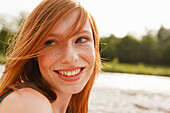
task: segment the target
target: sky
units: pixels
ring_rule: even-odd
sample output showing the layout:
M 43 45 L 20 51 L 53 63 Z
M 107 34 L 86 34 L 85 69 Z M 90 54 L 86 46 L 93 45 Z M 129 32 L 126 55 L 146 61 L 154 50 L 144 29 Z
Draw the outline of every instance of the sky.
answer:
M 79 0 L 86 9 L 91 13 L 95 20 L 98 26 L 100 36 L 108 36 L 111 34 L 113 34 L 118 37 L 123 37 L 128 34 L 131 34 L 137 37 L 139 37 L 145 34 L 149 30 L 157 31 L 161 26 L 165 26 L 164 27 L 169 29 L 170 27 L 170 5 L 169 7 L 170 0 Z M 0 0 L 0 14 L 6 14 L 16 16 L 22 11 L 30 12 L 43 0 Z

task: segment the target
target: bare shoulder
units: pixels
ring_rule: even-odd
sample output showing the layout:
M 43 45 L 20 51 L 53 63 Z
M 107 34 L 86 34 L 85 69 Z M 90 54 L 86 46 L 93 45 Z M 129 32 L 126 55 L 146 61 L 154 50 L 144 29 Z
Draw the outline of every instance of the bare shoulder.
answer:
M 52 108 L 50 103 L 46 97 L 39 92 L 33 89 L 29 88 L 21 88 L 23 89 L 18 89 L 18 90 L 10 94 L 6 97 L 3 100 L 0 104 L 0 113 L 22 113 L 20 112 L 25 113 L 52 113 Z

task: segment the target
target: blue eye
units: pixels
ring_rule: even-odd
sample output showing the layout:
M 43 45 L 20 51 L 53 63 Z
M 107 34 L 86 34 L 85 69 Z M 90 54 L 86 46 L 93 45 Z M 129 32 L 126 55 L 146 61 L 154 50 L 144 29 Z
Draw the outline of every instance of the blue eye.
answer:
M 57 44 L 57 42 L 53 40 L 49 40 L 45 42 L 45 45 L 49 46 L 53 46 Z
M 86 37 L 79 37 L 76 41 L 76 43 L 80 43 L 87 42 L 89 39 Z

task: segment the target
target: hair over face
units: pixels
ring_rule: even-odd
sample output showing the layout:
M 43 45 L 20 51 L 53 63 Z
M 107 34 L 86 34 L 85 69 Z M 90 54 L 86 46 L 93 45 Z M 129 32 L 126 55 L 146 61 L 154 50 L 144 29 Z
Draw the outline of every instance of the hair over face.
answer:
M 32 12 L 28 17 L 24 24 L 22 28 L 17 34 L 14 38 L 14 40 L 10 47 L 11 47 L 10 54 L 11 52 L 10 58 L 6 64 L 4 73 L 0 80 L 0 98 L 6 93 L 13 89 L 26 85 L 30 85 L 39 91 L 47 97 L 52 103 L 57 97 L 53 91 L 50 88 L 46 82 L 42 77 L 38 66 L 38 62 L 36 59 L 36 57 L 41 55 L 59 46 L 69 39 L 69 38 L 73 36 L 82 29 L 88 20 L 90 22 L 93 34 L 95 49 L 95 60 L 94 69 L 90 79 L 84 88 L 81 92 L 72 96 L 68 109 L 74 113 L 88 113 L 88 100 L 90 93 L 92 87 L 96 77 L 100 70 L 101 60 L 100 62 L 99 43 L 99 37 L 97 27 L 95 22 L 93 18 L 77 1 L 73 0 L 43 0 Z M 54 47 L 48 48 L 44 46 L 45 40 L 54 26 L 58 24 L 65 16 L 78 8 L 79 13 L 78 16 L 73 24 L 67 34 L 68 34 L 66 38 Z M 27 83 L 32 83 L 36 85 L 35 87 Z

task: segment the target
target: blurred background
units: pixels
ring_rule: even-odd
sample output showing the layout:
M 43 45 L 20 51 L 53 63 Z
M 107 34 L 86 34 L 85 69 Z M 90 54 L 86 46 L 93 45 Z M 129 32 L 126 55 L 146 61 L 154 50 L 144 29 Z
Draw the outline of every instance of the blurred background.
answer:
M 170 113 L 170 39 L 170 14 L 169 0 L 79 0 L 84 6 L 93 16 L 98 26 L 100 38 L 100 48 L 102 60 L 102 70 L 96 83 L 91 95 L 90 108 L 90 113 L 140 113 Z M 7 60 L 5 55 L 10 41 L 24 19 L 26 19 L 29 14 L 42 0 L 0 0 L 0 70 L 1 76 L 4 69 L 4 65 Z

